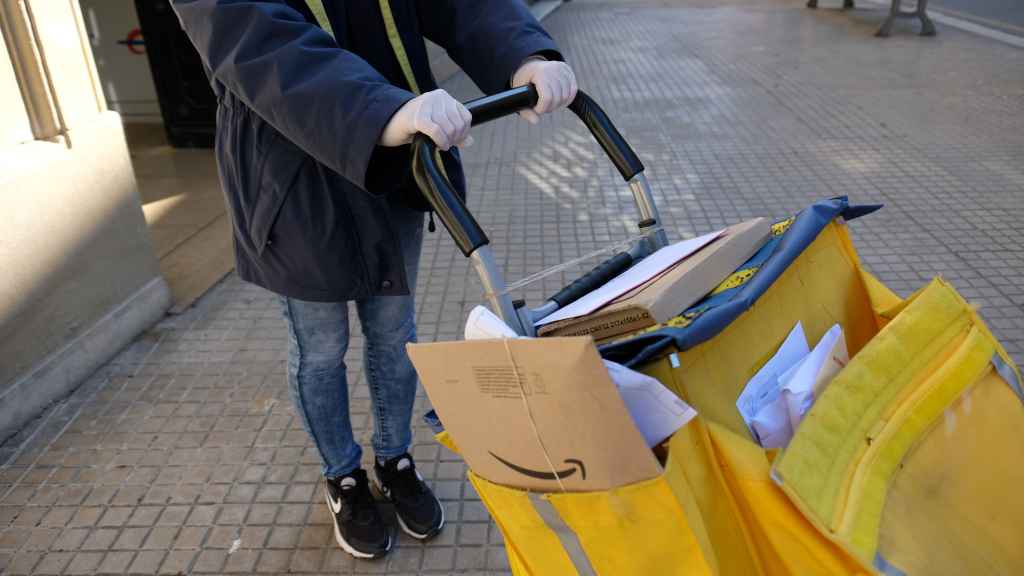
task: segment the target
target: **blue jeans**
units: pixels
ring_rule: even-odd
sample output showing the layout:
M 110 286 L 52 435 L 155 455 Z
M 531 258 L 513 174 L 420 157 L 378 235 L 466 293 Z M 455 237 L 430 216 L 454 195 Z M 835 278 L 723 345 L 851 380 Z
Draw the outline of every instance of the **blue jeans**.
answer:
M 354 438 L 349 415 L 349 396 L 345 357 L 349 342 L 348 302 L 312 302 L 280 297 L 289 329 L 288 383 L 293 402 L 322 459 L 324 476 L 331 477 L 344 475 L 360 467 L 362 449 Z M 365 340 L 364 369 L 370 392 L 374 416 L 373 448 L 377 459 L 390 459 L 406 453 L 412 443 L 411 421 L 418 381 L 415 371 L 406 353 L 405 344 L 416 341 L 414 291 L 423 237 L 423 213 L 396 207 L 392 209 L 392 222 L 399 233 L 410 291 L 409 296 L 378 296 L 355 301 Z

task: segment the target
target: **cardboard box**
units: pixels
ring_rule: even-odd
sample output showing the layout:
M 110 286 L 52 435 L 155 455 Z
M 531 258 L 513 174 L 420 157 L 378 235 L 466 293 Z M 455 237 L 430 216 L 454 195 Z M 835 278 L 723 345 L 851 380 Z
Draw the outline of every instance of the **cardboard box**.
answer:
M 590 338 L 551 338 L 466 341 L 408 345 L 409 354 L 434 407 L 468 465 L 477 474 L 489 481 L 513 487 L 547 492 L 604 490 L 653 478 L 661 474 L 661 467 L 631 418 Z
M 767 242 L 771 227 L 768 219 L 758 218 L 730 227 L 718 238 L 658 276 L 639 286 L 608 305 L 587 316 L 562 320 L 539 327 L 538 336 L 590 336 L 598 341 L 636 331 L 665 322 L 684 311 L 708 294 Z

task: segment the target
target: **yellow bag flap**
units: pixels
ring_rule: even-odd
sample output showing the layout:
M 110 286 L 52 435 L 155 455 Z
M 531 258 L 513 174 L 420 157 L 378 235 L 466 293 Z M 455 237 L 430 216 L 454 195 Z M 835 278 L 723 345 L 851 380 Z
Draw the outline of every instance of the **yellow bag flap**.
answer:
M 748 533 L 739 509 L 726 484 L 703 417 L 698 416 L 676 433 L 670 441 L 669 456 L 664 476 L 670 488 L 683 508 L 706 558 L 715 574 L 744 576 L 764 573 L 753 547 L 753 541 Z
M 877 329 L 880 330 L 896 315 L 891 312 L 902 305 L 904 301 L 900 299 L 897 295 L 870 273 L 861 269 L 860 274 L 869 298 L 876 315 Z
M 1024 406 L 998 370 L 989 370 L 978 383 L 962 394 L 906 456 L 895 473 L 887 496 L 879 533 L 879 555 L 908 574 L 950 574 L 991 575 L 1024 573 L 1024 548 L 1021 544 L 1021 531 L 1024 524 L 1024 444 L 1018 439 L 1024 419 Z
M 708 575 L 712 574 L 682 509 L 663 479 L 658 478 L 608 491 L 546 494 L 538 494 L 494 484 L 470 472 L 469 478 L 502 531 L 510 560 L 517 576 L 532 575 L 612 574 L 625 576 L 668 575 Z
M 879 526 L 889 484 L 904 457 L 962 392 L 992 370 L 991 361 L 997 347 L 968 304 L 945 282 L 937 280 L 915 295 L 903 309 L 829 385 L 808 414 L 785 452 L 777 459 L 774 469 L 776 481 L 810 520 L 855 552 L 863 563 L 875 561 Z
M 668 575 L 708 575 L 712 574 L 682 509 L 662 477 L 602 492 L 576 493 L 555 493 L 544 496 L 555 508 L 562 519 L 576 535 L 597 574 L 646 576 L 651 574 Z
M 721 465 L 722 473 L 733 499 L 738 505 L 755 549 L 763 564 L 765 574 L 782 576 L 874 574 L 874 570 L 868 568 L 814 527 L 771 480 L 769 463 L 765 451 L 752 442 L 712 422 L 708 427 L 714 450 Z
M 545 576 L 549 574 L 571 575 L 580 574 L 558 536 L 535 509 L 528 492 L 497 485 L 469 472 L 468 477 L 485 505 L 489 509 L 505 540 L 505 546 L 511 562 L 518 564 L 517 576 Z
M 436 441 L 440 444 L 446 448 L 457 454 L 460 453 L 451 436 L 447 431 L 442 431 L 434 435 Z

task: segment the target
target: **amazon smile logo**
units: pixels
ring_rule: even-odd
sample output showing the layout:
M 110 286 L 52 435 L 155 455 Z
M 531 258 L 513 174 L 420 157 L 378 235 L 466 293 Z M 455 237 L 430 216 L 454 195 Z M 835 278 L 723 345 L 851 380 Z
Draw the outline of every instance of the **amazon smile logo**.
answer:
M 568 468 L 560 471 L 539 471 L 520 466 L 508 461 L 489 451 L 490 455 L 507 467 L 516 472 L 532 478 L 543 480 L 561 480 L 570 477 L 578 471 L 580 472 L 582 481 L 586 479 L 586 471 L 584 463 L 580 460 L 576 459 L 568 459 L 564 460 L 565 464 L 572 465 Z

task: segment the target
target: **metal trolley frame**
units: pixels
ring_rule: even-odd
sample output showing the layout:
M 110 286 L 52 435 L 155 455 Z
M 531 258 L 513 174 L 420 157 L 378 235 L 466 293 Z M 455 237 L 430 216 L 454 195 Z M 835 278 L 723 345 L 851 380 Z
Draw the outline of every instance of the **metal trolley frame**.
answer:
M 617 253 L 559 291 L 537 308 L 529 309 L 522 300 L 514 302 L 507 292 L 504 277 L 495 262 L 488 238 L 438 165 L 435 144 L 426 136 L 420 133 L 413 140 L 413 171 L 415 180 L 426 199 L 464 255 L 472 260 L 481 280 L 491 309 L 520 335 L 535 336 L 537 322 L 600 286 L 624 271 L 644 257 L 668 243 L 642 163 L 602 109 L 585 92 L 579 91 L 569 108 L 587 127 L 629 186 L 637 207 L 640 239 L 627 250 Z M 538 97 L 534 86 L 525 86 L 470 101 L 465 104 L 473 116 L 472 125 L 478 125 L 535 106 Z

